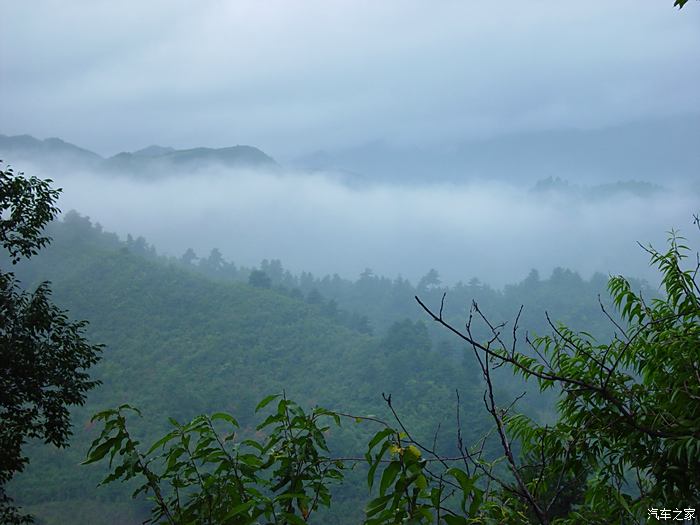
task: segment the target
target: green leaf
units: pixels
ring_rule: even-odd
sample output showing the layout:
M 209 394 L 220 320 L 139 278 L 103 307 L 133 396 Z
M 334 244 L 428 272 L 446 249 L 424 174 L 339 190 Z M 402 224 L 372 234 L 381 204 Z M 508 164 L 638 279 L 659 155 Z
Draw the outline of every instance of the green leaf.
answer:
M 398 474 L 401 470 L 401 463 L 398 461 L 391 461 L 383 473 L 380 483 L 380 495 L 383 496 L 386 492 L 386 490 L 393 482 Z
M 255 411 L 256 413 L 274 400 L 282 396 L 280 395 L 282 394 L 274 394 L 272 395 L 267 396 L 256 406 Z
M 392 495 L 388 495 L 386 496 L 382 496 L 374 499 L 369 502 L 366 508 L 366 516 L 370 517 L 376 514 L 385 508 L 387 503 L 392 497 Z
M 375 435 L 368 444 L 368 451 L 370 451 L 380 442 L 387 437 L 395 433 L 394 429 L 389 428 L 385 428 L 375 434 Z
M 231 415 L 224 412 L 218 412 L 211 415 L 210 419 L 213 421 L 217 420 L 221 420 L 226 421 L 238 428 L 239 425 L 236 419 Z
M 151 447 L 146 454 L 147 456 L 157 449 L 163 447 L 167 442 L 171 440 L 177 436 L 177 432 L 170 432 L 155 442 Z
M 441 494 L 442 492 L 440 488 L 434 487 L 431 489 L 430 496 L 431 502 L 433 506 L 433 507 L 437 509 L 440 505 L 441 499 Z
M 88 458 L 84 462 L 80 463 L 84 465 L 90 464 L 96 462 L 100 460 L 111 450 L 112 446 L 116 443 L 122 440 L 118 437 L 113 437 L 104 442 L 89 452 Z
M 370 490 L 371 490 L 373 486 L 375 471 L 380 463 L 378 460 L 375 462 L 370 462 L 370 467 L 368 471 L 367 480 L 368 486 Z
M 452 515 L 445 515 L 444 518 L 446 524 L 449 525 L 468 525 L 468 520 L 465 518 L 460 516 Z
M 470 477 L 462 470 L 458 468 L 454 467 L 448 470 L 446 474 L 455 478 L 463 492 L 464 496 L 467 497 L 471 492 L 473 488 L 474 484 L 474 479 Z
M 247 511 L 256 504 L 254 500 L 251 500 L 233 507 L 223 518 L 223 521 L 226 521 L 234 517 Z
M 282 515 L 289 524 L 296 525 L 307 525 L 306 521 L 296 515 L 291 513 L 286 512 L 282 514 Z

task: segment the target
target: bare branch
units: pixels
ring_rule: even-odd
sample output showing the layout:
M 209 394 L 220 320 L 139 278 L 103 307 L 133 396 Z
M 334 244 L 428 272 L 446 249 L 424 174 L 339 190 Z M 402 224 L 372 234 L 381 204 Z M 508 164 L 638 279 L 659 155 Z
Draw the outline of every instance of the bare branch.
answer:
M 608 319 L 619 331 L 628 341 L 630 338 L 625 329 L 620 326 L 620 325 L 609 313 L 602 302 L 600 294 L 596 297 L 598 298 L 598 302 L 603 313 Z
M 488 357 L 498 360 L 502 360 L 514 366 L 528 375 L 542 380 L 555 382 L 563 384 L 575 385 L 600 395 L 617 409 L 625 420 L 634 428 L 654 437 L 676 437 L 676 433 L 648 427 L 639 423 L 631 410 L 607 388 L 607 382 L 612 374 L 608 374 L 608 380 L 602 385 L 587 382 L 573 377 L 561 375 L 551 371 L 546 372 L 533 369 L 519 362 L 515 357 L 495 352 L 487 345 L 478 342 L 471 336 L 470 327 L 472 318 L 471 314 L 467 326 L 467 335 L 461 332 L 435 315 L 416 295 L 416 300 L 431 318 L 472 346 L 474 350 L 482 350 Z M 647 323 L 659 322 L 660 318 Z M 678 317 L 674 315 L 668 317 Z M 640 327 L 639 333 L 643 329 Z M 611 370 L 615 369 L 614 365 Z

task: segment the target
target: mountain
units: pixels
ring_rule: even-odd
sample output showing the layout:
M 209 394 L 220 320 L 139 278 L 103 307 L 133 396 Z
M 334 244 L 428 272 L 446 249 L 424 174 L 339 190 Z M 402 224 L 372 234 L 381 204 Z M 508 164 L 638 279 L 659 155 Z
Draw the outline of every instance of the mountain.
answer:
M 282 391 L 305 406 L 319 405 L 358 415 L 374 414 L 390 420 L 380 393 L 389 393 L 411 433 L 449 453 L 455 444 L 455 389 L 459 389 L 464 425 L 462 432 L 465 443 L 473 443 L 489 429 L 482 403 L 483 388 L 472 355 L 447 332 L 426 326 L 426 317 L 412 297 L 418 294 L 428 305 L 439 305 L 448 291 L 444 318 L 456 325 L 464 322 L 465 308 L 474 299 L 493 321 L 513 320 L 521 303 L 526 307 L 519 322 L 531 333 L 543 334 L 550 331 L 543 311 L 571 326 L 604 335 L 616 328 L 601 313 L 596 297 L 605 287 L 605 278 L 599 275 L 586 282 L 573 272 L 557 268 L 546 280 L 533 271 L 523 282 L 497 291 L 476 280 L 448 288 L 441 286 L 437 271 L 430 271 L 415 287 L 403 279 L 390 280 L 367 271 L 355 282 L 304 273 L 297 277 L 285 271 L 279 261 L 263 261 L 258 271 L 268 276 L 267 285 L 253 285 L 252 271 L 211 255 L 195 264 L 188 258 L 163 258 L 141 237 L 124 241 L 74 212 L 67 212 L 62 221 L 52 223 L 47 232 L 54 241 L 36 256 L 12 268 L 27 290 L 49 279 L 55 303 L 68 310 L 72 319 L 89 319 L 88 336 L 93 342 L 106 344 L 102 360 L 89 374 L 103 384 L 88 394 L 87 404 L 72 411 L 74 431 L 69 450 L 57 450 L 42 443 L 29 447 L 30 466 L 13 481 L 8 492 L 28 511 L 37 515 L 43 524 L 137 524 L 147 517 L 143 500 L 130 501 L 131 486 L 95 487 L 105 473 L 106 465 L 79 466 L 98 429 L 89 421 L 93 413 L 125 402 L 141 408 L 145 417 L 131 420 L 131 429 L 146 448 L 168 427 L 168 416 L 183 422 L 201 412 L 229 411 L 237 417 L 244 432 L 254 432 L 253 407 L 265 395 Z M 333 503 L 333 516 L 323 522 L 343 524 L 357 523 L 367 498 L 366 473 L 360 465 L 347 478 Z M 334 455 L 361 457 L 372 429 L 352 422 L 329 437 Z M 506 370 L 495 371 L 501 397 L 510 400 L 527 389 Z M 528 399 L 519 409 L 538 417 L 550 415 L 551 399 L 539 394 Z M 347 320 L 347 313 L 369 315 L 375 334 Z M 474 326 L 477 339 L 488 339 L 490 332 L 485 327 Z M 654 292 L 645 288 L 645 296 L 653 300 Z
M 696 147 L 700 132 L 700 114 L 658 119 L 650 119 L 594 129 L 556 129 L 505 134 L 491 137 L 433 144 L 398 145 L 379 140 L 341 149 L 315 151 L 290 160 L 289 166 L 307 171 L 332 172 L 348 185 L 360 186 L 375 182 L 389 183 L 466 182 L 477 180 L 507 181 L 531 186 L 540 180 L 561 178 L 576 184 L 608 184 L 623 180 L 641 180 L 658 184 L 670 181 L 696 181 L 700 165 L 700 149 Z M 123 152 L 106 159 L 92 152 L 56 138 L 40 140 L 28 135 L 14 136 L 0 135 L 0 160 L 20 167 L 28 165 L 47 176 L 58 166 L 74 170 L 103 170 L 110 173 L 149 177 L 167 176 L 182 171 L 197 171 L 211 167 L 278 169 L 278 163 L 256 147 L 242 145 L 220 148 L 201 147 L 179 150 L 173 148 L 153 145 L 134 152 Z
M 157 157 L 171 153 L 177 151 L 171 147 L 165 147 L 157 145 L 152 145 L 145 148 L 136 151 L 131 154 L 134 156 L 136 156 L 152 158 Z
M 401 146 L 382 141 L 376 141 L 345 149 L 316 151 L 291 161 L 297 168 L 361 174 L 366 181 L 397 182 L 453 182 L 483 179 L 522 182 L 530 185 L 543 178 L 558 177 L 574 182 L 607 183 L 623 180 L 644 180 L 658 183 L 670 180 L 694 181 L 700 169 L 700 149 L 696 147 L 700 134 L 700 114 L 660 119 L 652 119 L 595 129 L 556 129 L 541 131 L 530 131 L 433 145 L 425 143 L 412 146 Z
M 222 148 L 197 148 L 178 150 L 170 147 L 152 146 L 133 152 L 124 152 L 106 159 L 95 153 L 56 138 L 40 140 L 29 135 L 13 136 L 0 135 L 0 159 L 8 164 L 20 167 L 29 165 L 40 174 L 48 175 L 57 168 L 75 170 L 107 171 L 115 174 L 126 175 L 157 176 L 185 170 L 189 172 L 209 168 L 214 165 L 230 168 L 274 168 L 278 166 L 274 159 L 255 147 L 240 145 Z
M 257 148 L 239 145 L 225 148 L 208 148 L 202 147 L 183 150 L 154 146 L 132 153 L 124 152 L 103 161 L 102 167 L 108 171 L 123 173 L 141 173 L 151 175 L 171 171 L 207 169 L 213 166 L 218 166 L 230 168 L 256 168 L 260 167 L 273 168 L 277 167 L 277 163 L 270 157 Z
M 73 411 L 74 435 L 69 449 L 64 451 L 40 444 L 27 450 L 32 462 L 12 483 L 11 494 L 46 524 L 140 523 L 144 519 L 142 499 L 124 508 L 130 493 L 129 486 L 94 488 L 105 473 L 105 465 L 80 466 L 90 442 L 96 437 L 97 430 L 90 422 L 91 413 L 127 402 L 143 409 L 145 419 L 132 421 L 133 429 L 145 445 L 168 427 L 168 416 L 184 421 L 198 413 L 225 410 L 235 414 L 245 432 L 253 432 L 253 407 L 267 394 L 283 391 L 306 406 L 317 404 L 354 413 L 387 415 L 380 393 L 390 388 L 403 414 L 417 433 L 431 440 L 436 417 L 450 420 L 454 415 L 450 400 L 456 387 L 464 391 L 464 409 L 477 411 L 480 392 L 474 371 L 464 366 L 462 359 L 431 347 L 425 324 L 408 321 L 395 325 L 382 337 L 374 337 L 345 327 L 318 306 L 287 290 L 212 281 L 156 256 L 141 241 L 123 242 L 75 213 L 68 213 L 64 221 L 53 224 L 48 232 L 55 240 L 31 260 L 12 269 L 29 289 L 50 278 L 55 302 L 70 311 L 71 319 L 89 319 L 89 339 L 106 344 L 101 363 L 89 372 L 103 384 L 88 395 L 88 404 Z M 368 433 L 376 429 L 353 425 L 332 439 L 335 451 L 362 455 Z M 347 485 L 338 512 L 356 521 L 367 494 L 359 473 L 355 482 Z M 485 431 L 484 417 L 475 417 L 472 427 Z M 445 434 L 439 442 L 452 447 L 453 436 Z M 410 381 L 400 376 L 410 374 Z
M 58 138 L 51 138 L 40 140 L 28 135 L 10 136 L 0 135 L 0 159 L 7 164 L 14 165 L 20 167 L 26 164 L 35 165 L 39 164 L 49 166 L 57 164 L 62 165 L 73 165 L 86 168 L 95 168 L 104 160 L 97 154 L 64 141 Z

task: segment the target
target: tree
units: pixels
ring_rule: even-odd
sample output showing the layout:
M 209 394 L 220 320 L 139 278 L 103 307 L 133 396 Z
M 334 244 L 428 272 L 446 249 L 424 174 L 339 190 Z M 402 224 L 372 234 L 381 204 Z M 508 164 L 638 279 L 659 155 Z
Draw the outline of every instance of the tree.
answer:
M 86 392 L 99 383 L 90 379 L 86 371 L 99 360 L 100 346 L 89 344 L 84 335 L 86 321 L 72 322 L 63 311 L 51 302 L 51 291 L 47 282 L 41 283 L 33 293 L 24 292 L 12 273 L 0 269 L 0 523 L 30 523 L 31 516 L 22 515 L 5 490 L 7 482 L 29 462 L 22 454 L 22 449 L 28 439 L 39 439 L 58 447 L 67 447 L 71 431 L 69 407 L 84 404 Z M 50 181 L 16 175 L 10 167 L 0 171 L 0 242 L 14 264 L 35 254 L 51 240 L 41 234 L 44 228 L 59 212 L 55 204 L 61 189 L 52 189 Z
M 323 297 L 317 289 L 313 288 L 307 295 L 306 300 L 307 303 L 313 305 L 321 305 L 324 301 Z
M 552 335 L 532 339 L 525 337 L 528 351 L 519 351 L 517 318 L 509 342 L 501 325 L 492 325 L 474 303 L 464 331 L 443 321 L 443 303 L 438 314 L 417 300 L 434 320 L 468 343 L 477 358 L 486 385 L 485 404 L 493 419 L 510 473 L 509 480 L 499 480 L 502 489 L 493 496 L 507 512 L 506 520 L 513 523 L 526 516 L 539 523 L 607 523 L 640 522 L 654 515 L 652 509 L 681 510 L 694 509 L 700 499 L 700 288 L 697 281 L 700 260 L 686 268 L 689 249 L 675 232 L 671 232 L 668 249 L 662 253 L 650 246 L 645 248 L 662 275 L 663 297 L 648 300 L 632 290 L 629 282 L 621 276 L 611 277 L 608 287 L 622 319 L 621 323 L 601 306 L 602 312 L 616 328 L 616 334 L 610 342 L 600 343 L 587 333 L 576 333 L 563 325 L 551 323 Z M 545 426 L 498 406 L 493 395 L 492 368 L 507 364 L 517 374 L 537 381 L 541 391 L 560 389 L 556 423 Z M 492 334 L 487 342 L 478 342 L 472 335 L 473 320 L 482 320 Z M 518 458 L 513 452 L 516 441 L 522 450 Z
M 254 287 L 261 288 L 269 289 L 271 286 L 271 280 L 268 275 L 264 272 L 260 270 L 254 270 L 249 274 L 248 284 Z
M 226 264 L 222 255 L 218 248 L 213 248 L 210 252 L 208 258 L 199 260 L 199 268 L 207 275 L 211 277 L 219 277 Z
M 185 265 L 188 266 L 192 266 L 194 261 L 198 259 L 198 258 L 196 254 L 192 248 L 188 248 L 180 258 L 179 260 Z
M 153 494 L 153 523 L 253 523 L 303 524 L 319 505 L 330 505 L 329 480 L 341 481 L 344 463 L 364 460 L 370 465 L 367 478 L 373 497 L 365 507 L 365 525 L 393 525 L 398 523 L 458 525 L 508 523 L 574 524 L 650 522 L 653 516 L 697 517 L 695 506 L 700 499 L 700 288 L 697 281 L 700 263 L 685 269 L 688 249 L 677 234 L 672 234 L 667 252 L 646 248 L 662 276 L 664 296 L 649 301 L 632 291 L 630 283 L 621 276 L 610 278 L 609 289 L 621 318 L 609 314 L 601 304 L 602 313 L 618 331 L 609 342 L 598 342 L 591 336 L 551 322 L 552 334 L 538 338 L 522 337 L 517 317 L 511 330 L 491 323 L 474 302 L 463 331 L 443 320 L 444 296 L 437 313 L 416 298 L 432 319 L 459 337 L 473 352 L 485 385 L 483 402 L 493 422 L 493 431 L 472 446 L 462 443 L 459 394 L 457 398 L 457 455 L 445 455 L 436 449 L 437 430 L 432 445 L 420 442 L 401 420 L 390 396 L 382 394 L 397 424 L 392 426 L 373 416 L 355 416 L 316 408 L 310 415 L 283 396 L 274 412 L 255 429 L 269 431 L 266 440 L 237 440 L 237 422 L 228 414 L 201 415 L 185 426 L 173 421 L 174 430 L 155 442 L 147 452 L 141 452 L 126 426 L 127 406 L 97 414 L 94 419 L 104 422 L 104 430 L 91 446 L 86 464 L 109 458 L 111 471 L 103 483 L 136 477 L 141 481 L 137 491 Z M 497 402 L 493 369 L 502 366 L 538 382 L 541 391 L 558 388 L 561 397 L 553 424 L 541 425 Z M 364 457 L 329 457 L 323 434 L 329 427 L 317 425 L 323 417 L 339 422 L 341 417 L 382 426 L 369 441 Z M 386 343 L 403 349 L 405 337 L 425 340 L 425 327 L 406 322 L 395 327 L 395 337 Z M 479 320 L 491 334 L 481 343 L 473 334 Z M 216 419 L 233 425 L 226 436 L 213 427 Z M 280 396 L 268 396 L 257 406 L 259 411 Z
M 439 287 L 441 283 L 438 272 L 434 269 L 430 269 L 429 272 L 420 279 L 417 285 L 417 289 L 421 292 L 425 292 L 429 290 L 434 289 Z
M 222 412 L 195 417 L 190 423 L 181 424 L 171 418 L 173 430 L 153 444 L 148 451 L 142 452 L 127 425 L 128 412 L 141 413 L 128 405 L 96 414 L 92 421 L 104 421 L 104 429 L 91 446 L 85 464 L 96 462 L 110 455 L 110 468 L 115 459 L 121 463 L 101 483 L 138 478 L 139 484 L 133 495 L 152 494 L 152 517 L 145 523 L 246 525 L 257 523 L 304 524 L 319 506 L 329 506 L 331 501 L 330 484 L 343 479 L 343 461 L 329 459 L 325 435 L 331 421 L 340 426 L 339 416 L 317 406 L 309 413 L 283 395 L 272 395 L 263 399 L 256 407 L 256 414 L 277 399 L 276 407 L 257 427 L 255 437 L 240 439 L 241 428 L 233 416 Z

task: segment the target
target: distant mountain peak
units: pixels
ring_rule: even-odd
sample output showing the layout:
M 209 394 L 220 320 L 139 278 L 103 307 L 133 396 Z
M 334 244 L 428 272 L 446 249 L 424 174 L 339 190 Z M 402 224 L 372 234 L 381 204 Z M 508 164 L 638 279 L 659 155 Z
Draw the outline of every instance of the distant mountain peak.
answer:
M 278 164 L 275 160 L 256 147 L 242 145 L 220 148 L 199 147 L 179 150 L 171 147 L 152 145 L 133 152 L 123 152 L 106 159 L 97 154 L 56 137 L 41 140 L 29 135 L 8 136 L 0 134 L 0 157 L 4 162 L 16 165 L 29 164 L 42 169 L 49 173 L 59 165 L 68 165 L 74 169 L 103 169 L 124 174 L 162 175 L 164 171 L 170 175 L 177 168 L 191 170 L 205 169 L 213 165 L 217 165 L 229 168 L 256 167 L 277 168 Z
M 162 146 L 151 146 L 132 153 L 121 153 L 106 160 L 103 166 L 113 171 L 130 172 L 141 172 L 160 169 L 186 166 L 188 170 L 206 168 L 214 164 L 226 167 L 278 167 L 276 161 L 256 147 L 238 145 L 224 148 L 217 148 L 199 147 L 181 150 Z
M 168 154 L 177 151 L 171 147 L 166 147 L 158 145 L 151 145 L 141 149 L 134 152 L 133 153 L 134 156 L 149 157 L 156 157 Z
M 57 137 L 53 137 L 41 140 L 30 135 L 26 134 L 14 136 L 0 135 L 0 159 L 9 164 L 13 164 L 17 168 L 21 169 L 23 164 L 27 163 L 37 166 L 44 166 L 48 171 L 59 163 L 63 164 L 68 163 L 72 165 L 83 167 L 93 167 L 103 161 L 102 157 L 96 153 L 67 142 Z

